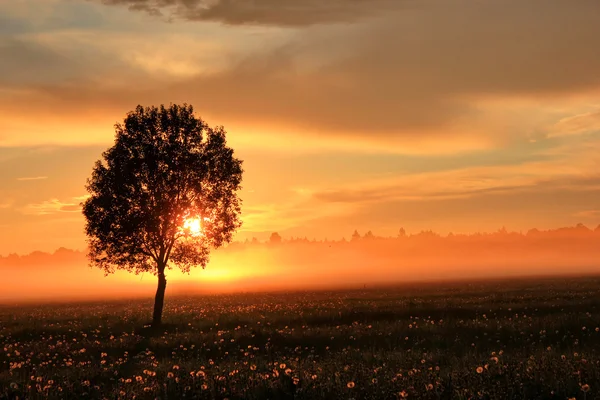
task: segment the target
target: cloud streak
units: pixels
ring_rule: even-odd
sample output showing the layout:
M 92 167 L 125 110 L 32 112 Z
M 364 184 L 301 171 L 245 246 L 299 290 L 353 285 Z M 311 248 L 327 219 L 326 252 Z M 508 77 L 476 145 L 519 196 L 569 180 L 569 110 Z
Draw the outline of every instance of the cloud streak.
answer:
M 65 202 L 58 199 L 52 199 L 38 203 L 29 204 L 23 208 L 22 212 L 25 214 L 30 215 L 44 216 L 62 213 L 77 213 L 81 211 L 80 203 L 84 197 L 75 197 L 70 200 Z
M 46 176 L 38 176 L 36 177 L 23 177 L 17 178 L 17 181 L 32 181 L 45 180 L 49 178 Z
M 373 205 L 374 203 L 412 201 L 422 202 L 466 198 L 489 195 L 531 191 L 542 192 L 555 190 L 570 191 L 594 191 L 600 189 L 600 177 L 593 167 L 599 159 L 582 153 L 550 161 L 526 162 L 510 165 L 475 166 L 446 170 L 399 175 L 359 182 L 341 186 L 309 190 L 309 197 L 318 202 L 327 204 L 334 203 L 340 204 Z M 582 160 L 575 159 L 583 155 Z
M 600 110 L 598 110 L 564 118 L 556 123 L 550 133 L 551 136 L 574 135 L 587 133 L 595 131 L 600 131 Z
M 251 2 L 242 0 L 100 0 L 103 4 L 125 6 L 134 11 L 142 11 L 154 16 L 164 16 L 170 19 L 178 18 L 193 21 L 213 21 L 231 25 L 269 25 L 299 27 L 327 23 L 344 23 L 361 20 L 391 10 L 397 9 L 400 2 L 393 0 L 334 0 L 325 2 L 317 0 L 256 0 Z

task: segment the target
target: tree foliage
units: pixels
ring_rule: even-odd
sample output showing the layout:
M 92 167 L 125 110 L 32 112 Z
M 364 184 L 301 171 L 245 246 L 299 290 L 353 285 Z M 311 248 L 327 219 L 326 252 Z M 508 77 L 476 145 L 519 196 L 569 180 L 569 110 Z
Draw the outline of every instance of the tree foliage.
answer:
M 161 275 L 166 268 L 177 267 L 186 273 L 194 266 L 206 267 L 211 249 L 217 248 L 230 241 L 234 232 L 242 224 L 239 218 L 241 201 L 237 195 L 242 179 L 242 161 L 234 157 L 234 152 L 226 144 L 226 133 L 223 127 L 210 128 L 202 119 L 195 117 L 192 105 L 138 107 L 127 115 L 122 124 L 115 125 L 116 136 L 114 146 L 104 152 L 101 160 L 97 161 L 86 187 L 90 195 L 83 205 L 91 264 L 104 270 L 106 274 L 122 269 L 137 273 L 149 272 Z M 189 219 L 198 219 L 202 228 L 199 234 L 183 227 Z

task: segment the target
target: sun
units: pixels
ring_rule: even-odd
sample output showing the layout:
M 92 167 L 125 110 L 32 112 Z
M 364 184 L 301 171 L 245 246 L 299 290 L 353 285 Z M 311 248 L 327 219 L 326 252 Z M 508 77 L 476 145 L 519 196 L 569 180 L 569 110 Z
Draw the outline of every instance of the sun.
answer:
M 192 218 L 190 219 L 186 219 L 183 226 L 184 230 L 188 232 L 193 236 L 198 236 L 202 235 L 202 231 L 201 220 L 197 218 Z

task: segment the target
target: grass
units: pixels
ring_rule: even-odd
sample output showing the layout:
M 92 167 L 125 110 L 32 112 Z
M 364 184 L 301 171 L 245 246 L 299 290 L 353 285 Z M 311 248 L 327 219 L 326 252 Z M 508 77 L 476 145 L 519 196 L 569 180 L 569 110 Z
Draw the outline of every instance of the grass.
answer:
M 600 399 L 600 278 L 577 278 L 411 286 L 354 291 L 254 294 L 166 298 L 165 326 L 157 331 L 144 326 L 150 315 L 152 302 L 146 300 L 11 307 L 0 306 L 0 398 L 188 399 L 476 399 Z

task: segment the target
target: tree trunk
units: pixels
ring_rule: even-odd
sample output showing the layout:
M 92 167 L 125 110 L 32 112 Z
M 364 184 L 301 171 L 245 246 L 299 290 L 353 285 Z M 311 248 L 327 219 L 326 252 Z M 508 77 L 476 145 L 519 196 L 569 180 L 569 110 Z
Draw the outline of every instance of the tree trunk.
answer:
M 156 293 L 155 300 L 152 326 L 156 327 L 161 325 L 164 302 L 164 299 L 167 282 L 164 272 L 164 268 L 160 269 L 159 267 L 158 278 L 158 285 Z

